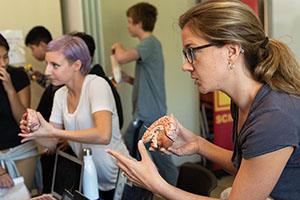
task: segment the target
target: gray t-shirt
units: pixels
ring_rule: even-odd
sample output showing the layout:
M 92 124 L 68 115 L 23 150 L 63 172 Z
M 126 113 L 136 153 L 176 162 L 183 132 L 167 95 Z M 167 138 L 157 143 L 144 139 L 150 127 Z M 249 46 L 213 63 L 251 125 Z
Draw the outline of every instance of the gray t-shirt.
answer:
M 257 94 L 252 104 L 247 118 L 241 130 L 239 135 L 237 135 L 237 121 L 238 115 L 236 106 L 232 104 L 232 113 L 234 120 L 233 134 L 234 152 L 232 160 L 236 168 L 239 168 L 242 158 L 248 159 L 275 151 L 288 146 L 292 146 L 295 147 L 293 152 L 278 181 L 270 196 L 275 199 L 300 200 L 300 150 L 299 146 L 300 140 L 300 98 L 289 94 L 272 90 L 269 86 L 264 85 Z
M 133 114 L 134 118 L 138 118 L 143 121 L 153 121 L 162 116 L 166 114 L 166 100 L 165 93 L 164 70 L 164 63 L 161 44 L 155 36 L 151 35 L 140 42 L 136 48 L 141 58 L 136 61 L 135 76 L 132 99 L 133 99 Z

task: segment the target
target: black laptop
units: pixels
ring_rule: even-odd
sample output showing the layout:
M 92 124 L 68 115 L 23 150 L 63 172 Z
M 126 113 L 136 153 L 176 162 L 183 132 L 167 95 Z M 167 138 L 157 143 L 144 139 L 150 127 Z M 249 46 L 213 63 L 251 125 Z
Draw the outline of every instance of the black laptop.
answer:
M 68 195 L 67 192 L 74 194 L 75 191 L 81 191 L 82 178 L 83 170 L 83 162 L 76 157 L 70 155 L 61 151 L 57 151 L 55 161 L 53 176 L 51 192 L 51 194 L 45 194 L 31 199 L 33 200 L 46 199 L 53 199 L 52 197 L 57 200 L 66 199 Z

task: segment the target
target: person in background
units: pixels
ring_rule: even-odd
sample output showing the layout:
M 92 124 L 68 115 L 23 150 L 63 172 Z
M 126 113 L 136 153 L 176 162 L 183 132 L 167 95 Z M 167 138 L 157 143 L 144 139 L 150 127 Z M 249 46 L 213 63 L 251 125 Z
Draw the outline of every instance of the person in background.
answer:
M 100 195 L 104 200 L 112 200 L 117 179 L 118 169 L 116 165 L 116 160 L 106 153 L 105 149 L 109 148 L 126 153 L 127 150 L 122 140 L 119 127 L 119 123 L 115 101 L 109 84 L 101 77 L 94 75 L 88 75 L 91 68 L 91 57 L 87 46 L 81 38 L 75 36 L 65 35 L 50 42 L 47 47 L 45 60 L 47 64 L 45 74 L 53 85 L 64 85 L 55 94 L 53 106 L 49 124 L 38 112 L 38 119 L 40 123 L 39 129 L 33 132 L 28 133 L 27 122 L 24 118 L 20 123 L 22 133 L 18 135 L 25 138 L 22 141 L 34 140 L 47 148 L 56 149 L 58 139 L 62 138 L 68 141 L 73 150 L 78 157 L 82 159 L 82 149 L 86 147 L 91 148 L 97 171 Z
M 42 63 L 45 59 L 45 51 L 48 43 L 52 40 L 52 36 L 48 29 L 46 27 L 42 26 L 35 26 L 28 32 L 25 38 L 25 45 L 30 48 L 31 51 L 34 58 Z M 46 88 L 48 84 L 43 73 L 37 70 L 30 69 L 30 78 L 37 81 L 37 83 L 41 85 L 42 87 Z
M 39 61 L 44 61 L 45 59 L 45 53 L 47 46 L 48 43 L 52 40 L 52 36 L 48 29 L 43 26 L 35 26 L 28 32 L 25 38 L 25 45 L 31 49 L 32 53 L 33 56 Z
M 234 0 L 209 0 L 199 4 L 184 13 L 179 20 L 179 24 L 182 30 L 182 42 L 185 61 L 182 67 L 184 71 L 190 72 L 192 78 L 197 85 L 200 92 L 204 94 L 218 90 L 222 91 L 231 97 L 232 103 L 231 110 L 233 118 L 233 136 L 234 150 L 232 151 L 221 148 L 188 130 L 178 123 L 177 138 L 173 144 L 166 152 L 173 153 L 180 156 L 198 154 L 216 163 L 235 176 L 231 192 L 227 199 L 262 200 L 270 196 L 274 199 L 284 199 L 295 200 L 300 199 L 300 151 L 299 147 L 300 139 L 300 67 L 290 49 L 283 43 L 275 39 L 269 39 L 265 33 L 262 25 L 252 9 L 240 1 Z M 139 150 L 142 156 L 142 160 L 138 161 L 127 158 L 116 151 L 111 150 L 107 151 L 118 159 L 118 164 L 131 180 L 169 200 L 214 199 L 185 192 L 172 186 L 162 179 L 149 157 L 141 140 L 139 144 Z
M 112 82 L 106 75 L 101 65 L 99 64 L 94 64 L 89 74 L 95 74 L 101 77 L 106 80 L 110 87 L 112 91 L 115 101 L 118 115 L 119 119 L 119 128 L 122 129 L 124 121 L 122 105 L 120 96 L 116 88 Z M 91 58 L 93 59 L 96 47 L 95 44 L 95 42 L 92 36 L 83 32 L 75 32 L 70 34 L 71 35 L 79 37 L 85 42 L 88 47 L 90 54 Z
M 20 133 L 19 122 L 26 110 L 30 105 L 30 82 L 27 75 L 23 69 L 24 68 L 17 68 L 9 65 L 9 58 L 8 54 L 9 50 L 9 45 L 4 37 L 0 33 L 0 125 L 0 133 L 1 137 L 0 144 L 0 159 L 1 163 L 0 168 L 0 188 L 5 188 L 13 186 L 12 178 L 15 178 L 19 176 L 23 176 L 27 187 L 30 191 L 32 184 L 36 164 L 37 148 L 33 141 L 21 144 L 21 138 L 17 135 Z
M 137 47 L 126 50 L 120 42 L 114 43 L 112 46 L 116 60 L 121 64 L 123 64 L 135 61 L 136 62 L 134 78 L 129 76 L 123 71 L 123 81 L 133 84 L 133 92 L 132 96 L 133 108 L 133 117 L 124 135 L 125 143 L 130 152 L 131 156 L 138 158 L 137 151 L 137 141 L 141 138 L 147 127 L 148 127 L 157 119 L 166 114 L 167 107 L 166 104 L 165 90 L 164 71 L 164 62 L 161 44 L 157 38 L 152 34 L 155 25 L 157 14 L 157 9 L 152 5 L 148 3 L 139 3 L 134 5 L 127 10 L 128 30 L 131 36 L 138 38 L 140 42 Z M 158 152 L 151 152 L 151 155 L 161 175 L 171 184 L 176 185 L 178 174 L 177 168 L 176 168 L 170 155 L 164 155 Z M 128 199 L 143 199 L 138 195 L 136 194 Z M 140 195 L 145 197 L 145 194 Z

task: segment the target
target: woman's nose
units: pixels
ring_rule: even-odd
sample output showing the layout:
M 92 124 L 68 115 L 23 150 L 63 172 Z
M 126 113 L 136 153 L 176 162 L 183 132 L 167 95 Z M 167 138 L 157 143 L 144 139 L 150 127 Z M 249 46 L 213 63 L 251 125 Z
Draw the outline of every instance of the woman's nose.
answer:
M 5 67 L 6 65 L 6 63 L 4 59 L 2 58 L 0 58 L 0 67 Z
M 44 74 L 47 76 L 48 75 L 50 75 L 52 70 L 51 71 L 51 66 L 48 65 L 50 64 L 47 64 L 45 70 Z
M 193 65 L 186 61 L 188 60 L 184 59 L 182 66 L 182 70 L 185 71 L 193 71 L 194 69 Z

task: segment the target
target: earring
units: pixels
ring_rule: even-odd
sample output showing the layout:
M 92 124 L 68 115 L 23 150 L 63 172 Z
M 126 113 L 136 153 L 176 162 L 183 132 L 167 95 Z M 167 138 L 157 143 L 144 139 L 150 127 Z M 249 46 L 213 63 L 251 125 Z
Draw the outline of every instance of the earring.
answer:
M 228 61 L 228 66 L 231 71 L 233 68 L 233 64 L 229 62 Z

